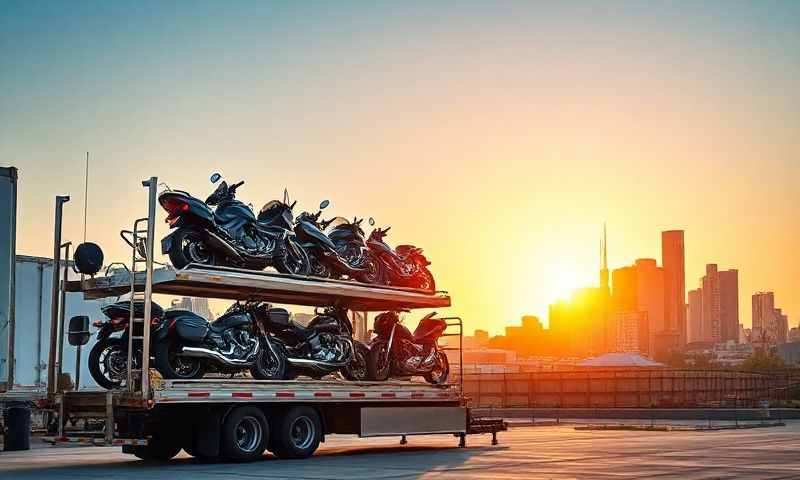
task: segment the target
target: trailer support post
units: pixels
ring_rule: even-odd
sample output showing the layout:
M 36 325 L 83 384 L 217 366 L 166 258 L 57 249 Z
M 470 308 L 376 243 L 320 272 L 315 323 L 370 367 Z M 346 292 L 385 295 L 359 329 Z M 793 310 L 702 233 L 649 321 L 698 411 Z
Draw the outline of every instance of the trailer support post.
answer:
M 53 272 L 51 294 L 51 323 L 50 348 L 48 354 L 48 365 L 47 388 L 48 395 L 55 393 L 57 382 L 55 376 L 57 371 L 55 370 L 58 326 L 59 276 L 61 245 L 62 219 L 63 204 L 69 201 L 70 196 L 57 196 L 55 206 L 54 242 Z
M 146 246 L 146 260 L 145 289 L 142 350 L 142 358 L 141 363 L 142 367 L 141 376 L 142 399 L 147 400 L 149 396 L 149 370 L 151 325 L 153 261 L 154 251 L 154 230 L 158 180 L 156 176 L 142 182 L 142 185 L 148 187 L 148 212 Z
M 104 435 L 106 445 L 111 445 L 112 443 L 115 429 L 114 426 L 113 398 L 113 392 L 109 390 L 106 393 L 106 400 L 105 404 L 106 408 L 106 418 L 105 423 L 106 423 Z
M 61 245 L 65 252 L 64 257 L 64 266 L 63 275 L 60 286 L 60 293 L 58 307 L 59 316 L 58 337 L 58 346 L 56 366 L 56 389 L 60 391 L 59 384 L 63 371 L 63 354 L 65 330 L 66 292 L 65 286 L 68 280 L 68 268 L 70 257 L 70 250 L 71 242 L 67 242 Z

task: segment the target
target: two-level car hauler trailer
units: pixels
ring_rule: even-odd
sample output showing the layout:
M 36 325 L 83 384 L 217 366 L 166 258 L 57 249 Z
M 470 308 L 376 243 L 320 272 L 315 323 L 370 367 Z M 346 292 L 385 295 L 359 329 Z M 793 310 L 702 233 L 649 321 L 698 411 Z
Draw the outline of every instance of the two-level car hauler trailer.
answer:
M 100 445 L 121 445 L 124 451 L 144 458 L 169 459 L 183 449 L 195 457 L 212 459 L 247 460 L 259 457 L 265 447 L 282 458 L 301 458 L 311 455 L 327 434 L 355 434 L 363 437 L 398 436 L 404 444 L 407 435 L 448 434 L 457 436 L 464 447 L 466 434 L 490 433 L 495 444 L 497 431 L 506 429 L 502 420 L 472 418 L 463 395 L 461 374 L 443 386 L 407 381 L 371 382 L 304 380 L 276 381 L 224 378 L 207 378 L 196 380 L 163 380 L 150 367 L 150 328 L 143 328 L 140 370 L 129 369 L 128 381 L 122 389 L 110 391 L 66 391 L 49 376 L 47 392 L 0 392 L 0 400 L 18 398 L 37 401 L 40 407 L 52 410 L 58 435 L 46 439 L 54 443 L 86 443 Z M 154 269 L 154 234 L 157 179 L 153 177 L 142 183 L 149 189 L 148 217 L 137 220 L 131 233 L 132 267 L 123 273 L 61 283 L 62 291 L 83 292 L 85 299 L 125 295 L 144 302 L 144 325 L 150 325 L 153 293 L 312 306 L 338 306 L 361 312 L 450 306 L 450 297 L 441 291 L 434 294 L 407 288 L 389 287 L 247 270 L 192 265 L 179 271 L 168 267 Z M 102 435 L 66 436 L 63 426 L 67 418 L 95 418 L 102 426 Z M 55 257 L 60 255 L 60 210 L 63 202 L 56 202 Z M 458 331 L 445 334 L 460 337 L 457 352 L 461 355 L 461 318 L 449 317 L 446 323 Z M 53 315 L 53 336 L 63 336 L 64 319 Z M 128 365 L 132 365 L 133 348 L 129 348 Z

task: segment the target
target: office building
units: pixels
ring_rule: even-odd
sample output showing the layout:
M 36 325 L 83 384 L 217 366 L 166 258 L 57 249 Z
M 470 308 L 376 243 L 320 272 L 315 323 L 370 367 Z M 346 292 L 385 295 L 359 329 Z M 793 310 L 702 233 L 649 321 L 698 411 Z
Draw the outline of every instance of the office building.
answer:
M 702 290 L 700 288 L 688 291 L 687 315 L 688 333 L 688 337 L 687 339 L 689 343 L 702 341 L 703 337 L 702 318 Z
M 664 345 L 673 349 L 687 344 L 687 332 L 685 303 L 686 299 L 685 282 L 684 235 L 683 230 L 662 231 L 662 264 L 664 280 L 664 334 L 669 333 L 673 335 L 674 346 Z
M 775 307 L 774 296 L 774 292 L 758 292 L 752 295 L 752 330 L 751 339 L 752 343 L 764 348 L 775 346 L 784 343 L 788 342 L 788 317 L 782 313 L 781 309 Z

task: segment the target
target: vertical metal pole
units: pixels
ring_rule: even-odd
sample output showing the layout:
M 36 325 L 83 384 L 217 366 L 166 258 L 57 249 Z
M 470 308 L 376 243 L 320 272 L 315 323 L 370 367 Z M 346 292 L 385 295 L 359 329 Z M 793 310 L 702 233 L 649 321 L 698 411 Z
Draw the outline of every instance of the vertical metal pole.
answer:
M 157 188 L 158 182 L 156 177 L 152 177 L 148 180 L 141 183 L 149 188 L 149 202 L 147 228 L 146 251 L 147 249 L 145 288 L 143 334 L 142 357 L 142 398 L 146 401 L 149 397 L 149 371 L 151 320 L 152 294 L 152 282 L 154 247 L 154 234 Z
M 12 186 L 11 224 L 10 229 L 11 236 L 10 241 L 10 254 L 9 303 L 8 320 L 7 381 L 6 386 L 7 390 L 12 390 L 14 383 L 15 357 L 15 306 L 16 262 L 16 226 L 17 204 L 17 169 L 11 166 L 10 171 L 10 178 Z
M 81 361 L 81 352 L 82 346 L 77 344 L 76 348 L 75 381 L 74 391 L 79 390 L 80 386 Z
M 59 326 L 58 333 L 59 337 L 58 342 L 57 373 L 57 381 L 56 386 L 58 390 L 58 381 L 60 381 L 63 369 L 63 348 L 65 332 L 65 324 L 66 297 L 65 285 L 68 279 L 68 267 L 70 256 L 70 250 L 71 242 L 67 242 L 61 246 L 65 249 L 64 264 L 63 279 L 61 283 L 59 306 Z
M 48 394 L 53 394 L 56 389 L 55 369 L 58 329 L 59 272 L 60 264 L 62 221 L 62 216 L 63 204 L 69 201 L 69 196 L 57 196 L 55 207 L 54 244 L 53 270 L 51 292 L 51 311 L 50 342 L 48 356 L 48 365 L 47 388 Z
M 106 408 L 106 426 L 104 434 L 105 438 L 105 443 L 108 447 L 112 444 L 115 431 L 113 405 L 113 391 L 106 391 L 106 400 L 105 404 Z

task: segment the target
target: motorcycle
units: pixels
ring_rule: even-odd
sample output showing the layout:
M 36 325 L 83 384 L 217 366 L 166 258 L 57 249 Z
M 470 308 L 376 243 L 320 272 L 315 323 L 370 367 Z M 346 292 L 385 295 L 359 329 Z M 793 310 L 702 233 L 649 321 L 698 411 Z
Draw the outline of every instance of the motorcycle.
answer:
M 301 374 L 317 379 L 339 370 L 345 379 L 361 381 L 367 379 L 367 358 L 369 351 L 366 345 L 352 338 L 352 324 L 348 318 L 346 309 L 330 307 L 318 312 L 306 327 L 289 319 L 289 311 L 282 308 L 270 308 L 266 314 L 265 328 L 276 340 L 276 348 L 285 356 L 288 366 L 284 379 L 292 379 Z
M 286 374 L 286 358 L 275 347 L 263 328 L 266 310 L 264 304 L 256 302 L 236 302 L 216 321 L 210 322 L 198 315 L 186 310 L 170 310 L 165 312 L 163 320 L 153 334 L 155 366 L 164 379 L 194 379 L 203 377 L 208 370 L 231 375 L 246 370 L 256 379 L 269 380 L 282 379 Z
M 387 284 L 421 289 L 430 292 L 435 292 L 435 281 L 427 266 L 431 264 L 422 253 L 423 249 L 410 245 L 398 245 L 394 250 L 383 240 L 391 227 L 384 229 L 379 227 L 373 229 L 367 241 L 367 247 L 376 259 L 377 258 L 384 273 L 384 278 Z M 370 226 L 375 226 L 375 220 L 370 217 L 369 222 Z
M 368 284 L 375 280 L 374 273 L 369 269 L 374 267 L 374 262 L 371 258 L 366 261 L 359 255 L 348 254 L 359 250 L 351 248 L 347 241 L 341 241 L 337 244 L 323 232 L 335 219 L 319 221 L 323 210 L 328 207 L 330 203 L 327 199 L 320 204 L 318 213 L 302 212 L 296 219 L 294 229 L 296 235 L 309 256 L 310 270 L 311 275 L 324 278 L 339 278 L 346 276 Z
M 374 284 L 385 284 L 384 273 L 378 261 L 373 254 L 367 247 L 364 232 L 361 227 L 362 219 L 354 218 L 352 222 L 342 217 L 336 217 L 322 223 L 327 236 L 334 245 L 337 252 L 344 260 L 347 265 L 359 270 L 355 275 L 355 279 L 363 283 Z
M 251 208 L 235 198 L 236 191 L 245 181 L 230 185 L 223 180 L 212 194 L 204 202 L 183 191 L 167 189 L 158 196 L 159 203 L 168 212 L 167 223 L 176 230 L 162 239 L 162 253 L 168 254 L 174 267 L 180 269 L 192 264 L 232 266 L 258 270 L 271 266 L 283 273 L 303 275 L 308 274 L 308 259 L 290 228 L 282 228 L 258 222 Z M 220 173 L 214 173 L 210 179 L 213 184 L 222 179 Z
M 93 322 L 93 326 L 98 327 L 97 341 L 89 353 L 88 364 L 90 374 L 97 384 L 103 388 L 110 390 L 120 387 L 127 378 L 127 354 L 129 345 L 130 301 L 124 300 L 102 307 L 101 310 L 107 319 Z M 157 303 L 152 303 L 151 310 L 151 325 L 158 325 L 165 312 Z M 134 339 L 134 348 L 137 354 L 133 355 L 134 370 L 141 359 L 142 344 L 141 340 Z M 134 301 L 134 317 L 141 320 L 144 316 L 144 301 Z M 134 329 L 134 336 L 142 336 L 142 327 L 139 323 Z M 112 335 L 122 332 L 118 337 Z
M 446 354 L 438 345 L 437 341 L 448 326 L 444 320 L 434 318 L 435 312 L 427 315 L 421 319 L 413 334 L 401 323 L 398 312 L 390 311 L 379 314 L 375 319 L 374 330 L 376 336 L 371 343 L 367 362 L 370 380 L 384 381 L 391 376 L 400 377 L 423 376 L 427 382 L 437 385 L 445 384 L 449 375 L 449 364 Z

